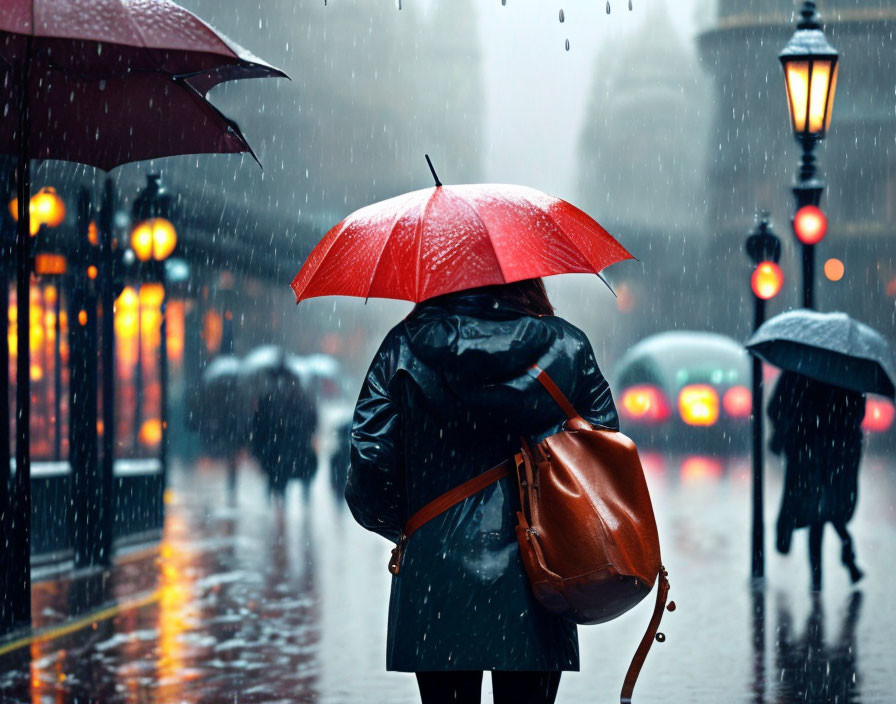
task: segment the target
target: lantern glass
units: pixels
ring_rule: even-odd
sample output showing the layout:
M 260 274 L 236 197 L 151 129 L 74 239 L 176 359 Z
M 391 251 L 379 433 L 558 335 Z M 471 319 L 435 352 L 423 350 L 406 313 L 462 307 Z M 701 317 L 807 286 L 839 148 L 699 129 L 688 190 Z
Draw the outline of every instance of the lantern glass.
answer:
M 815 61 L 812 66 L 808 110 L 808 131 L 814 134 L 825 134 L 827 127 L 827 118 L 829 114 L 828 105 L 828 100 L 831 96 L 832 78 L 832 61 Z
M 785 65 L 786 86 L 789 100 L 788 101 L 794 132 L 799 134 L 805 132 L 809 87 L 809 73 L 810 61 L 788 61 Z
M 827 100 L 826 113 L 824 121 L 824 131 L 826 133 L 830 126 L 833 106 L 836 91 L 839 67 L 839 63 L 835 60 L 833 63 L 833 71 L 832 76 L 828 90 L 829 95 Z
M 788 99 L 793 130 L 797 136 L 824 138 L 830 124 L 835 93 L 838 70 L 837 58 L 833 56 L 807 56 L 790 58 L 783 61 Z

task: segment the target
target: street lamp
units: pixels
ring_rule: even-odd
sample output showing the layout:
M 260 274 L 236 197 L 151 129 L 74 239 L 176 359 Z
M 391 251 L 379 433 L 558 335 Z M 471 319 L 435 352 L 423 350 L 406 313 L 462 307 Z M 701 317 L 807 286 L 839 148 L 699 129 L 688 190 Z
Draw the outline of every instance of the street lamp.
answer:
M 63 200 L 52 187 L 42 187 L 29 201 L 30 221 L 30 233 L 32 237 L 37 234 L 41 226 L 45 225 L 51 228 L 57 227 L 65 220 L 66 208 Z M 14 220 L 18 221 L 18 197 L 12 199 L 8 206 Z
M 56 234 L 48 232 L 48 228 L 57 228 L 64 222 L 66 214 L 66 204 L 53 187 L 44 186 L 29 200 L 30 222 L 30 235 L 37 241 L 32 250 L 31 271 L 38 276 L 60 280 L 67 270 L 67 260 L 62 248 L 62 242 Z M 62 446 L 61 419 L 61 402 L 62 388 L 61 319 L 62 315 L 60 286 L 45 289 L 53 294 L 46 302 L 55 307 L 53 315 L 53 367 L 54 371 L 53 388 L 53 458 L 57 461 L 61 460 Z M 10 201 L 9 210 L 14 220 L 18 221 L 19 209 L 17 196 Z M 17 377 L 16 384 L 30 384 L 30 379 L 22 379 Z M 29 315 L 25 325 L 29 326 L 29 346 L 31 336 Z M 17 307 L 22 308 L 22 302 L 17 300 Z
M 159 366 L 160 402 L 158 426 L 144 428 L 140 413 L 142 389 L 142 322 L 143 314 L 140 304 L 145 296 L 138 291 L 137 377 L 135 408 L 135 438 L 137 442 L 158 440 L 163 477 L 163 491 L 167 472 L 168 366 L 165 282 L 165 261 L 175 250 L 177 243 L 177 232 L 170 220 L 172 209 L 172 196 L 163 185 L 159 174 L 148 174 L 146 185 L 134 202 L 132 215 L 135 223 L 130 235 L 130 246 L 138 262 L 138 270 L 141 274 L 141 281 L 153 282 L 159 287 L 157 299 L 151 301 L 154 309 L 157 305 L 160 314 L 159 327 Z
M 784 73 L 791 124 L 796 139 L 802 149 L 802 157 L 797 182 L 793 189 L 798 213 L 806 206 L 818 207 L 825 183 L 818 178 L 816 160 L 813 153 L 816 143 L 825 137 L 830 125 L 837 81 L 839 53 L 830 44 L 824 34 L 814 0 L 805 0 L 801 9 L 796 31 L 779 55 Z M 814 243 L 801 238 L 795 219 L 794 230 L 801 242 L 803 266 L 803 305 L 807 308 L 814 308 Z
M 779 294 L 785 279 L 778 264 L 781 252 L 780 240 L 771 229 L 767 211 L 759 214 L 757 226 L 746 240 L 746 252 L 754 266 L 750 284 L 754 295 L 754 333 L 765 320 L 765 303 Z M 761 360 L 754 355 L 752 361 L 752 452 L 753 498 L 751 572 L 753 579 L 761 579 L 764 575 L 763 477 L 763 385 Z

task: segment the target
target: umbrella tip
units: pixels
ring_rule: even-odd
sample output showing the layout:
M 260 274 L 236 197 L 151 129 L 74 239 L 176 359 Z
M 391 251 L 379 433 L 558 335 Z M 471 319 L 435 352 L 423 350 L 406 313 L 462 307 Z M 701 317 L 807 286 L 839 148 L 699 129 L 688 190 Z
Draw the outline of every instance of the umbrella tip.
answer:
M 435 181 L 435 186 L 440 187 L 443 185 L 440 180 L 435 170 L 431 160 L 428 154 L 425 154 L 425 158 Z

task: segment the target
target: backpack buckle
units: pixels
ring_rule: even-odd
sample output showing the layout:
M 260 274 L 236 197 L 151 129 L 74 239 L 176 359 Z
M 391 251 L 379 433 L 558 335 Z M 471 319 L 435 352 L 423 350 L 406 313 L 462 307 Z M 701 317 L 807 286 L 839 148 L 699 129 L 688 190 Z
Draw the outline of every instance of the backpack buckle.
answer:
M 398 576 L 400 569 L 400 565 L 404 549 L 408 539 L 404 534 L 401 534 L 397 545 L 391 552 L 391 557 L 388 566 L 388 571 L 394 576 Z

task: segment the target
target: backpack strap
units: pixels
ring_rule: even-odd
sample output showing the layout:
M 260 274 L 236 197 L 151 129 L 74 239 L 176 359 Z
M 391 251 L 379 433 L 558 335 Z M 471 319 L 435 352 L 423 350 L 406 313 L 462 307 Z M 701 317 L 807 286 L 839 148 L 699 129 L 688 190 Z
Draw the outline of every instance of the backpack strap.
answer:
M 528 371 L 530 375 L 539 381 L 566 415 L 568 419 L 568 428 L 574 430 L 591 429 L 592 425 L 582 417 L 548 374 L 536 364 L 533 364 Z
M 418 510 L 407 521 L 401 535 L 398 543 L 392 551 L 392 555 L 389 564 L 389 570 L 394 576 L 399 573 L 401 559 L 404 548 L 411 535 L 428 522 L 450 508 L 510 474 L 512 463 L 508 460 L 469 480 L 441 495 Z
M 625 677 L 620 699 L 621 704 L 631 704 L 633 691 L 642 667 L 654 640 L 658 642 L 665 642 L 665 635 L 657 632 L 665 609 L 674 611 L 676 606 L 674 601 L 666 603 L 670 587 L 665 568 L 661 566 L 657 581 L 657 597 L 654 611 L 646 631 L 633 657 Z

